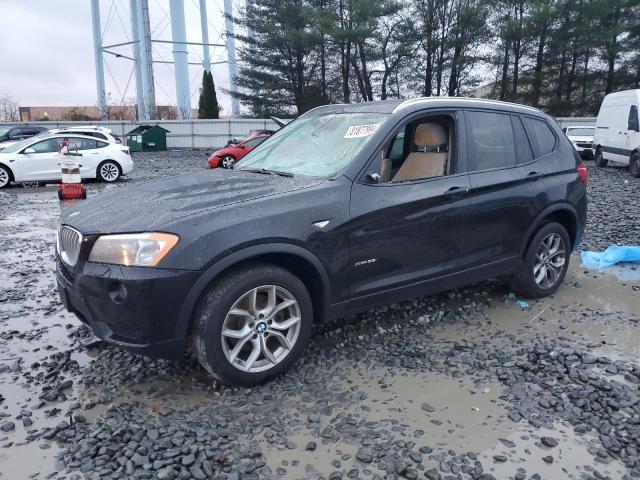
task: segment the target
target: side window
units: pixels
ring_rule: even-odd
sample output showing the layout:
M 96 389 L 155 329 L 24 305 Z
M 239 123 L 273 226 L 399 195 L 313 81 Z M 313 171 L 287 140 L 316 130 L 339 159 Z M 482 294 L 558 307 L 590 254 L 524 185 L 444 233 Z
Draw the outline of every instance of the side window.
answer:
M 516 148 L 516 156 L 518 164 L 526 164 L 534 159 L 533 151 L 520 117 L 516 116 L 511 116 Z
M 541 157 L 550 153 L 554 150 L 556 142 L 556 138 L 548 124 L 545 121 L 528 117 L 524 117 L 524 121 L 525 127 L 532 141 L 536 157 Z
M 465 112 L 467 130 L 470 166 L 469 171 L 475 171 L 512 166 L 516 166 L 516 154 L 513 130 L 510 115 L 506 114 L 488 112 L 469 111 Z
M 263 137 L 261 138 L 257 138 L 249 140 L 245 142 L 244 143 L 245 146 L 250 147 L 252 148 L 257 146 L 267 139 Z
M 70 143 L 77 145 L 78 150 L 86 150 L 99 148 L 97 146 L 97 140 L 93 139 L 76 137 L 72 137 L 68 139 Z
M 371 164 L 368 173 L 380 175 L 378 183 L 396 183 L 440 177 L 450 174 L 455 170 L 455 152 L 450 147 L 450 143 L 455 146 L 454 137 L 455 130 L 453 118 L 449 115 L 431 115 L 408 122 L 400 127 L 394 136 L 382 146 L 378 153 L 378 158 Z
M 639 132 L 640 130 L 640 125 L 638 117 L 638 106 L 633 104 L 630 108 L 628 122 L 628 130 Z
M 57 152 L 58 148 L 58 140 L 55 138 L 49 138 L 51 139 L 44 140 L 36 143 L 32 145 L 28 148 L 32 148 L 36 153 L 50 153 Z

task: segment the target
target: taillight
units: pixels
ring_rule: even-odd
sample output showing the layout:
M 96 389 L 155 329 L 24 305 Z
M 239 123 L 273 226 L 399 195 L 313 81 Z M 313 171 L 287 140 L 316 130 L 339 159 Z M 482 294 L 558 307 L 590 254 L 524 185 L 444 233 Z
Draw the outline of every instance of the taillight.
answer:
M 582 182 L 585 186 L 585 188 L 588 184 L 588 178 L 587 169 L 584 163 L 579 163 L 576 169 L 579 177 Z

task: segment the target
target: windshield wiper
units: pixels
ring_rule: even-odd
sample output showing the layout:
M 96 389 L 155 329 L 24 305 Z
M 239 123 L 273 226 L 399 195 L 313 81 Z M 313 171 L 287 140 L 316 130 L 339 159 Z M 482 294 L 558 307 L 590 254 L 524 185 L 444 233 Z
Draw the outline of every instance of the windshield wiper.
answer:
M 289 172 L 259 168 L 261 169 L 242 169 L 242 171 L 245 171 L 254 173 L 267 174 L 267 175 L 274 174 L 285 177 L 293 177 L 293 174 Z

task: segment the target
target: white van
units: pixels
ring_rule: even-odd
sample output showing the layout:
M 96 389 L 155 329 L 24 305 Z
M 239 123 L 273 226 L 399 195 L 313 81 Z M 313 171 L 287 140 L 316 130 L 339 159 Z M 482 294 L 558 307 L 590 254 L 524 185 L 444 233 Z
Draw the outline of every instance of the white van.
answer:
M 636 177 L 640 177 L 640 123 L 639 119 L 640 97 L 640 89 L 611 93 L 605 97 L 598 114 L 594 139 L 594 146 L 595 162 L 598 167 L 605 167 L 609 161 L 629 165 L 631 174 Z

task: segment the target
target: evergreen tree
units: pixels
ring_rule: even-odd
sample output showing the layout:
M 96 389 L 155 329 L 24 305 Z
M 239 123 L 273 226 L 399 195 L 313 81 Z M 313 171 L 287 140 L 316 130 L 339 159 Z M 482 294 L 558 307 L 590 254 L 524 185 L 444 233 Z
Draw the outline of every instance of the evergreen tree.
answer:
M 203 119 L 219 119 L 219 106 L 212 75 L 211 72 L 204 71 L 203 74 L 202 87 L 199 99 L 198 112 L 198 118 Z

